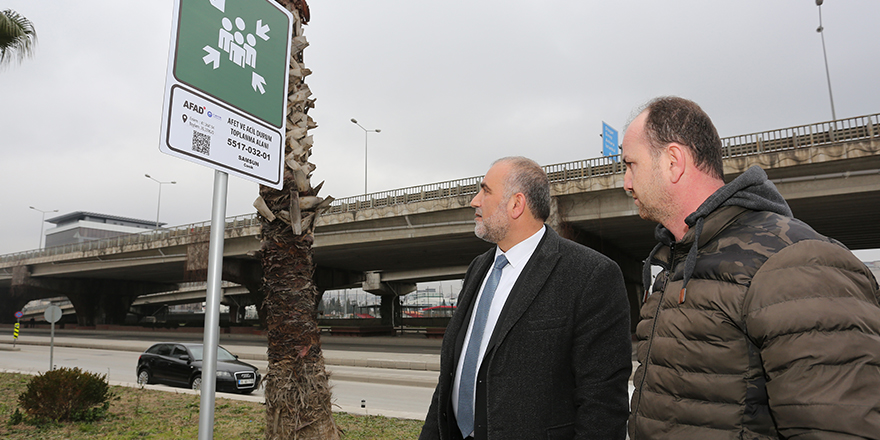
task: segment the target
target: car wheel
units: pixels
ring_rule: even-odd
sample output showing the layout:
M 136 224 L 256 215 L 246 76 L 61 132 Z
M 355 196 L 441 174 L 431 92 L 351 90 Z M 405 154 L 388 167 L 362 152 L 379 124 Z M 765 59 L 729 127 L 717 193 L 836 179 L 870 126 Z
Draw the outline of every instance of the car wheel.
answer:
M 149 371 L 145 369 L 143 369 L 139 371 L 137 379 L 137 383 L 140 385 L 144 385 L 151 384 L 152 382 L 152 377 Z
M 191 389 L 198 391 L 200 391 L 202 382 L 201 376 L 197 376 L 192 379 L 191 385 Z

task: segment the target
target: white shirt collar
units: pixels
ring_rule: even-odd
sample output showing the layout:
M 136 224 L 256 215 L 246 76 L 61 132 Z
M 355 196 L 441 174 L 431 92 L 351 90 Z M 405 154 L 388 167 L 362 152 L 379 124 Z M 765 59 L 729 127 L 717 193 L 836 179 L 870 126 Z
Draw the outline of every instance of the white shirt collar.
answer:
M 510 248 L 507 252 L 502 252 L 500 248 L 496 246 L 495 258 L 502 254 L 506 256 L 509 264 L 514 268 L 520 269 L 522 265 L 526 264 L 536 249 L 544 234 L 546 226 L 542 225 L 542 227 L 534 234 Z

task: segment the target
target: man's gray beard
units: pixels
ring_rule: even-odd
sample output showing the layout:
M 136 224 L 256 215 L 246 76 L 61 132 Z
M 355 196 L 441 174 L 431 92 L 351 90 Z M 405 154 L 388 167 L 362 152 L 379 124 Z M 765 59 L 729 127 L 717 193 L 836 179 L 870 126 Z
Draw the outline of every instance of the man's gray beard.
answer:
M 486 225 L 486 219 L 484 218 L 482 222 L 475 225 L 475 235 L 479 238 L 490 243 L 497 244 L 506 234 L 508 230 L 508 225 L 498 225 L 494 227 Z

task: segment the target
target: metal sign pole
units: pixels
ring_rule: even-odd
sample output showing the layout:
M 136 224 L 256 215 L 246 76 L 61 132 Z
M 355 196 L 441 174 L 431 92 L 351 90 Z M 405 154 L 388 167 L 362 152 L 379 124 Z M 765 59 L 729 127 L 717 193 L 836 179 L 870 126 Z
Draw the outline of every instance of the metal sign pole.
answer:
M 50 340 L 50 360 L 49 371 L 50 371 L 54 370 L 53 365 L 54 359 L 54 343 L 55 325 L 55 321 L 52 321 L 50 325 L 51 325 Z
M 217 170 L 215 174 L 212 214 L 210 236 L 204 335 L 203 344 L 203 357 L 198 440 L 213 440 L 214 411 L 215 407 L 217 348 L 219 340 L 219 308 L 221 296 L 222 257 L 223 257 L 228 176 L 225 172 Z
M 20 321 L 23 316 L 24 316 L 23 311 L 16 311 L 14 315 L 16 319 L 16 323 L 14 329 L 13 349 L 14 349 L 19 335 L 20 327 Z
M 51 325 L 50 353 L 50 362 L 49 371 L 52 371 L 54 368 L 54 337 L 55 323 L 62 317 L 63 313 L 60 307 L 53 305 L 49 305 L 44 313 L 44 317 Z

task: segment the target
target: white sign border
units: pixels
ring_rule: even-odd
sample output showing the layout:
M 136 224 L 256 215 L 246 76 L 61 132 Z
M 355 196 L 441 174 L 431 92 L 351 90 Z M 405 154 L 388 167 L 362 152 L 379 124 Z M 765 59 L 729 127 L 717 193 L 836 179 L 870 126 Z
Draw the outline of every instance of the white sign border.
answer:
M 217 170 L 225 172 L 256 183 L 278 189 L 283 189 L 283 174 L 286 128 L 288 112 L 287 97 L 285 96 L 282 114 L 282 123 L 280 129 L 273 127 L 257 118 L 218 98 L 212 97 L 176 79 L 174 73 L 175 60 L 178 42 L 179 16 L 182 0 L 174 0 L 169 52 L 167 65 L 161 125 L 159 150 L 164 153 Z M 172 89 L 176 86 L 212 102 L 227 110 L 231 111 L 252 121 L 259 121 L 260 125 L 271 127 L 273 133 L 279 134 L 281 143 L 277 156 L 278 166 L 278 177 L 275 181 L 260 177 L 229 164 L 222 164 L 194 155 L 181 153 L 179 149 L 170 147 L 168 140 L 171 122 L 171 105 Z M 289 59 L 291 49 L 293 27 L 295 19 L 291 13 L 272 0 L 250 0 L 254 1 L 265 1 L 288 16 L 288 26 L 286 38 L 287 44 L 286 54 Z M 286 69 L 283 89 L 286 96 L 289 86 L 289 60 L 285 61 Z

